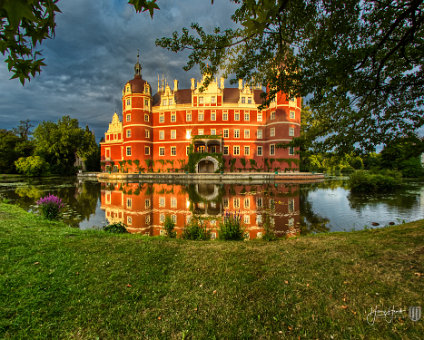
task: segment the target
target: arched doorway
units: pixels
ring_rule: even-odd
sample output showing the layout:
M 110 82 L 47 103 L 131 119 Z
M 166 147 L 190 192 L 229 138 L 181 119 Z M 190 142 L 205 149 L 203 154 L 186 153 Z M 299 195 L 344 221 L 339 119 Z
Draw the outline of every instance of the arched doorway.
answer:
M 206 157 L 199 160 L 195 167 L 196 172 L 199 173 L 214 173 L 218 170 L 219 166 L 219 165 L 218 161 L 214 158 L 209 156 Z

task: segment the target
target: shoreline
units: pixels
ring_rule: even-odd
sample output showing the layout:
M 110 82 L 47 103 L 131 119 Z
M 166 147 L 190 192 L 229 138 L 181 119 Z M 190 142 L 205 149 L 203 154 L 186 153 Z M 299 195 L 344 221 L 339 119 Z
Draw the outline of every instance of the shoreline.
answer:
M 185 182 L 229 182 L 233 183 L 238 181 L 259 183 L 282 182 L 294 182 L 298 183 L 311 182 L 315 182 L 324 180 L 324 174 L 322 173 L 299 172 L 283 173 L 275 173 L 267 172 L 261 173 L 259 172 L 251 173 L 170 173 L 99 173 L 78 173 L 77 176 L 80 179 L 93 179 L 100 181 L 124 181 L 145 180 Z

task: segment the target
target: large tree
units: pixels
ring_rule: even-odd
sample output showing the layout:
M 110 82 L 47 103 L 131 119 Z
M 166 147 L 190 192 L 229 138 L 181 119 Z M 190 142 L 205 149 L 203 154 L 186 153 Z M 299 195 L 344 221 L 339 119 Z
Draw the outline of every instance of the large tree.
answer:
M 204 72 L 207 67 L 212 77 L 219 72 L 249 81 L 266 85 L 270 89 L 266 104 L 279 90 L 291 95 L 308 96 L 314 118 L 319 124 L 313 132 L 317 143 L 326 148 L 347 151 L 356 146 L 368 151 L 374 149 L 376 144 L 384 143 L 398 136 L 410 135 L 424 124 L 423 110 L 424 104 L 424 72 L 423 68 L 424 52 L 424 1 L 410 0 L 369 0 L 231 0 L 238 6 L 232 18 L 236 24 L 235 28 L 223 30 L 216 27 L 212 33 L 207 32 L 198 24 L 192 24 L 191 29 L 183 28 L 181 34 L 174 32 L 172 37 L 156 40 L 158 45 L 175 52 L 191 50 L 185 70 L 191 69 L 197 63 Z
M 86 160 L 92 153 L 97 151 L 97 147 L 94 136 L 89 130 L 80 128 L 77 119 L 73 119 L 68 116 L 64 116 L 56 123 L 49 121 L 45 121 L 38 125 L 34 132 L 35 155 L 40 156 L 49 163 L 51 173 L 69 175 L 74 174 L 76 170 L 74 165 L 76 160 L 76 155 Z

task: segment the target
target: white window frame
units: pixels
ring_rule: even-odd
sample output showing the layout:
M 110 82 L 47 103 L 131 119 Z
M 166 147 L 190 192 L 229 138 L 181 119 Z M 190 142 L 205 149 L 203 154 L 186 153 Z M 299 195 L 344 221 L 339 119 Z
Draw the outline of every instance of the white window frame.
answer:
M 165 156 L 165 147 L 159 147 L 159 156 Z
M 270 137 L 275 137 L 275 128 L 270 128 Z
M 164 140 L 165 138 L 165 131 L 164 130 L 160 130 L 159 133 L 159 140 Z
M 127 138 L 131 138 L 131 129 L 127 129 L 126 132 L 126 136 Z
M 269 152 L 270 156 L 276 155 L 275 154 L 275 144 L 270 144 L 269 147 Z
M 239 156 L 240 154 L 240 146 L 233 146 L 233 155 L 235 155 Z M 237 149 L 237 153 L 236 151 Z
M 186 112 L 186 119 L 187 123 L 189 120 L 191 123 L 192 119 L 192 113 L 190 112 Z
M 291 110 L 290 113 L 290 117 L 289 115 L 290 119 L 295 119 L 295 111 Z
M 293 137 L 294 135 L 294 127 L 289 127 L 289 136 Z
M 244 155 L 248 156 L 249 154 L 250 156 L 250 146 L 244 146 Z
M 175 123 L 176 121 L 176 113 L 174 112 L 172 113 L 171 114 L 171 123 Z
M 263 146 L 258 146 L 257 149 L 257 155 L 259 156 L 263 156 Z
M 131 146 L 127 146 L 126 149 L 126 156 L 132 156 L 132 148 L 131 150 L 132 147 Z
M 240 129 L 234 129 L 234 138 L 238 138 L 236 139 L 240 138 Z
M 229 129 L 223 129 L 223 138 L 229 138 Z
M 165 121 L 165 117 L 164 113 L 160 113 L 159 116 L 159 123 L 164 123 Z
M 177 155 L 177 151 L 176 146 L 171 146 L 171 156 L 176 156 Z
M 250 129 L 244 129 L 244 139 L 250 139 Z
M 176 139 L 176 130 L 171 130 L 171 139 Z
M 198 121 L 204 121 L 204 112 L 203 111 L 199 111 L 198 114 Z

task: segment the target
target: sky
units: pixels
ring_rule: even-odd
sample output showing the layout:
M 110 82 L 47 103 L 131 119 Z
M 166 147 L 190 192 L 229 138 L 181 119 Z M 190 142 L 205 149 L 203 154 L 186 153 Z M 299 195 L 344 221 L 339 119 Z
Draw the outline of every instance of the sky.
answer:
M 89 126 L 99 141 L 106 130 L 114 112 L 121 113 L 121 92 L 124 84 L 134 76 L 134 65 L 137 59 L 137 50 L 140 50 L 140 60 L 142 67 L 142 77 L 152 85 L 154 94 L 157 90 L 157 75 L 165 75 L 171 85 L 174 79 L 179 79 L 179 88 L 190 88 L 190 78 L 201 78 L 198 66 L 187 72 L 182 69 L 187 61 L 188 52 L 175 54 L 155 45 L 155 39 L 163 37 L 170 37 L 174 31 L 181 32 L 181 28 L 190 26 L 191 22 L 199 22 L 201 26 L 210 31 L 216 26 L 227 28 L 234 25 L 230 18 L 235 6 L 227 0 L 215 0 L 213 6 L 210 0 L 158 0 L 160 10 L 156 11 L 152 20 L 148 13 L 136 13 L 133 7 L 125 0 L 61 0 L 58 4 L 61 11 L 56 17 L 56 33 L 54 38 L 46 40 L 40 46 L 46 64 L 41 73 L 23 86 L 17 79 L 10 79 L 13 74 L 8 72 L 6 63 L 0 61 L 0 129 L 11 129 L 19 124 L 19 121 L 29 119 L 32 125 L 36 126 L 43 121 L 56 121 L 65 115 L 78 119 L 81 127 Z

